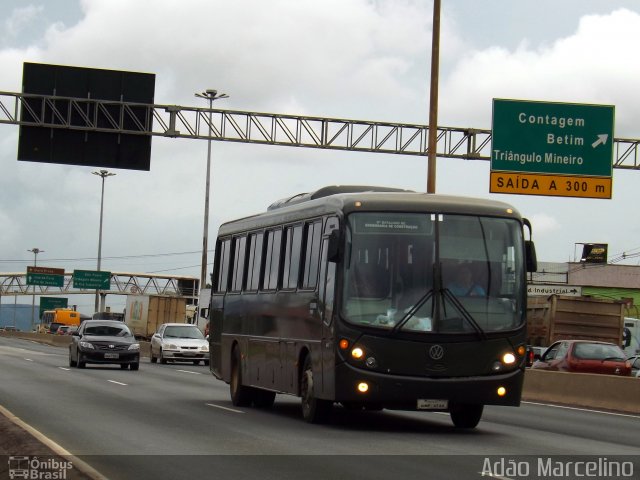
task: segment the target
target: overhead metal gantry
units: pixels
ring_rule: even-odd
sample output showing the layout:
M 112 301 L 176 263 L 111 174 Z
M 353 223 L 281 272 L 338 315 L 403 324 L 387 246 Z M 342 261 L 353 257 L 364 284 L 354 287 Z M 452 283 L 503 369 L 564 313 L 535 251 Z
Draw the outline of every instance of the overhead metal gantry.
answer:
M 422 125 L 315 117 L 164 105 L 156 105 L 8 92 L 0 92 L 0 124 L 6 124 L 120 134 L 127 134 L 199 139 L 352 151 L 421 156 L 428 155 L 428 126 Z M 438 127 L 437 142 L 437 157 L 473 160 L 490 160 L 492 130 L 471 128 Z M 613 168 L 639 170 L 640 166 L 640 139 L 615 138 Z
M 111 272 L 110 282 L 111 290 L 100 290 L 104 294 L 120 294 L 153 295 L 172 296 L 191 299 L 198 298 L 198 288 L 199 280 L 190 276 L 181 277 L 164 275 L 115 272 Z M 58 295 L 95 294 L 96 290 L 73 288 L 73 272 L 65 272 L 64 279 L 62 287 L 26 285 L 26 273 L 0 273 L 0 296 L 41 295 L 51 296 Z

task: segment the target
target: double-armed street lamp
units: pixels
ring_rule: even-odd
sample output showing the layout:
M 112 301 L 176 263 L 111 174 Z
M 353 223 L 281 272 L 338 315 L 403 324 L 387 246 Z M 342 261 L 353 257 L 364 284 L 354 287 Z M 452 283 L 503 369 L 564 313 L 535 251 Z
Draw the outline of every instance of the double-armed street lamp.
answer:
M 102 239 L 103 217 L 104 195 L 105 182 L 105 178 L 117 175 L 114 173 L 109 172 L 106 170 L 102 170 L 98 171 L 93 171 L 92 174 L 100 176 L 102 180 L 100 213 L 99 228 L 98 250 L 97 263 L 97 270 L 100 271 L 101 269 L 101 259 Z M 95 312 L 101 311 L 100 299 L 99 290 L 96 290 L 95 299 Z
M 212 115 L 213 101 L 229 97 L 225 93 L 218 94 L 217 90 L 212 89 L 208 89 L 200 93 L 195 93 L 196 97 L 205 99 L 209 101 L 208 126 L 208 148 L 206 174 L 205 194 L 204 213 L 204 224 L 203 243 L 200 282 L 200 289 L 206 288 L 207 270 L 208 236 L 209 210 L 210 183 L 211 169 L 211 145 Z

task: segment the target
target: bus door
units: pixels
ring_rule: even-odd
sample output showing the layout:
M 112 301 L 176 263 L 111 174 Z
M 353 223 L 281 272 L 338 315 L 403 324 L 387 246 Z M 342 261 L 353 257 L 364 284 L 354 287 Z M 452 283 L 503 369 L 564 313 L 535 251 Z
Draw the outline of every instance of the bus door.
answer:
M 324 236 L 322 247 L 318 296 L 320 304 L 319 309 L 320 316 L 322 323 L 321 356 L 322 371 L 321 374 L 322 394 L 323 398 L 334 398 L 335 394 L 335 338 L 334 313 L 335 287 L 336 263 L 328 260 L 328 254 L 330 241 L 328 236 Z M 338 229 L 338 222 L 337 218 L 329 218 L 325 230 L 325 234 Z
M 209 326 L 208 330 L 210 355 L 210 370 L 217 379 L 222 379 L 222 332 L 224 312 L 224 307 L 225 293 L 219 294 L 212 294 L 210 300 L 210 305 L 208 314 L 209 320 Z

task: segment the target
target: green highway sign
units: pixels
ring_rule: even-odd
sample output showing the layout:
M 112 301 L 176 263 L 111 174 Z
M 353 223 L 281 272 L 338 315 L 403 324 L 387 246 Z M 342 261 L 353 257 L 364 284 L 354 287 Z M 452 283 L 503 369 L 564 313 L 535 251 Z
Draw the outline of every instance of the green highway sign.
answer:
M 493 104 L 491 162 L 491 171 L 520 172 L 559 175 L 611 177 L 612 169 L 614 134 L 614 106 L 494 99 Z
M 41 320 L 43 312 L 48 310 L 52 310 L 56 308 L 68 308 L 68 298 L 60 297 L 40 297 L 39 312 L 39 317 Z
M 28 285 L 63 287 L 64 283 L 64 276 L 65 272 L 64 269 L 52 268 L 47 267 L 27 266 L 26 283 Z
M 73 288 L 86 289 L 106 290 L 110 290 L 110 282 L 111 272 L 99 271 L 73 270 Z

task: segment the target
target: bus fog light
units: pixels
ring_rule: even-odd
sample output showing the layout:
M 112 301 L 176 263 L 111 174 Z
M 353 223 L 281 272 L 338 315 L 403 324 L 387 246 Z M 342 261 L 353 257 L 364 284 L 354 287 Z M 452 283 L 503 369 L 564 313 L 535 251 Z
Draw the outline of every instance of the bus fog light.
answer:
M 364 354 L 363 348 L 357 347 L 351 351 L 352 358 L 359 360 L 363 358 Z
M 357 386 L 357 390 L 361 393 L 366 393 L 369 389 L 369 385 L 365 382 L 360 382 Z
M 375 368 L 378 366 L 377 361 L 374 357 L 370 356 L 365 361 L 366 366 L 370 368 Z
M 497 391 L 498 396 L 502 397 L 506 395 L 506 388 L 501 386 L 501 387 L 498 388 Z
M 515 355 L 512 353 L 505 353 L 502 358 L 502 362 L 506 365 L 510 365 L 515 363 L 516 359 Z

